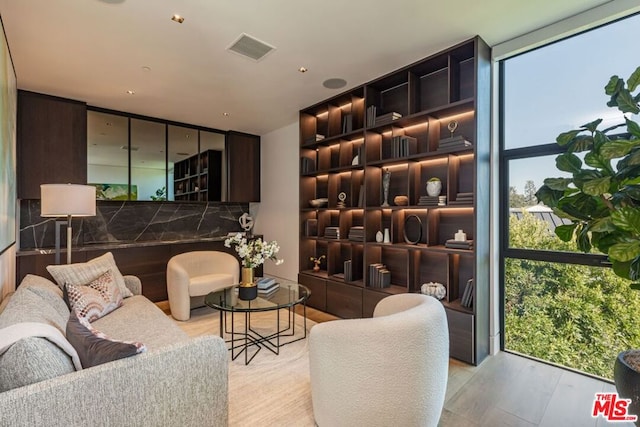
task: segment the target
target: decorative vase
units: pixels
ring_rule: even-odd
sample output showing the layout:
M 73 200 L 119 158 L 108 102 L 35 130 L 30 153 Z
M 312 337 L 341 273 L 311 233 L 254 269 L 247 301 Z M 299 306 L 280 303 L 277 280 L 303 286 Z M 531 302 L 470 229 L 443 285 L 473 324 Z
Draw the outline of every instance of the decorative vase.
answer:
M 442 182 L 439 180 L 429 180 L 426 185 L 426 189 L 428 196 L 432 197 L 436 197 L 440 195 L 442 188 Z
M 629 414 L 637 415 L 640 414 L 640 373 L 624 358 L 630 355 L 637 360 L 640 356 L 640 350 L 627 350 L 618 354 L 614 366 L 614 380 L 618 394 L 621 398 L 632 399 L 627 409 Z M 640 416 L 635 424 L 640 426 Z
M 242 267 L 241 272 L 241 282 L 238 288 L 239 291 L 238 296 L 241 300 L 245 300 L 246 301 L 255 299 L 257 296 L 257 286 L 254 281 L 254 269 L 249 267 Z
M 390 233 L 388 228 L 385 228 L 384 231 L 384 235 L 383 242 L 386 243 L 390 243 Z
M 314 264 L 313 270 L 314 272 L 318 272 L 320 271 L 320 267 L 319 264 Z
M 383 235 L 382 231 L 379 230 L 376 234 L 376 242 L 381 243 L 383 242 Z

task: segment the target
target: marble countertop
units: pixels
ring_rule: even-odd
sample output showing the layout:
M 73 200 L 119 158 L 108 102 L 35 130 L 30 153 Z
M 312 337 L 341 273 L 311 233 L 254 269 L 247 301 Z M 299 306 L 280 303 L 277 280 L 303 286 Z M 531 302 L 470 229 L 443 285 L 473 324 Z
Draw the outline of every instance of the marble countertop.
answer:
M 154 246 L 193 243 L 204 242 L 223 242 L 228 236 L 223 236 L 174 240 L 168 240 L 146 241 L 139 242 L 133 241 L 126 242 L 122 241 L 114 242 L 108 242 L 96 244 L 91 244 L 80 246 L 73 246 L 71 250 L 79 252 L 85 251 L 104 250 L 136 247 L 150 247 Z M 55 248 L 43 248 L 41 249 L 37 249 L 21 250 L 17 252 L 17 256 L 24 256 L 44 254 L 55 254 Z M 66 243 L 62 242 L 61 253 L 66 253 Z

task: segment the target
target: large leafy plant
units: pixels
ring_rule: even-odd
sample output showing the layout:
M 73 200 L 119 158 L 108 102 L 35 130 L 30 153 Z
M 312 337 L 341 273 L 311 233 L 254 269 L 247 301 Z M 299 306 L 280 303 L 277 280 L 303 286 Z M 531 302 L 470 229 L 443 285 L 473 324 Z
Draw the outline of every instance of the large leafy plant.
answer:
M 593 248 L 607 254 L 616 275 L 635 281 L 640 280 L 640 125 L 627 116 L 640 113 L 640 93 L 634 94 L 640 84 L 640 66 L 626 80 L 613 75 L 605 87 L 606 94 L 610 96 L 608 107 L 614 107 L 626 114 L 623 123 L 600 130 L 602 118 L 586 124 L 577 129 L 562 133 L 557 137 L 556 142 L 567 150 L 556 158 L 556 167 L 560 170 L 572 174 L 572 178 L 547 178 L 536 194 L 537 199 L 553 209 L 558 216 L 571 220 L 571 224 L 556 227 L 555 232 L 564 242 L 575 238 L 579 251 L 588 252 Z M 575 152 L 585 152 L 584 163 Z M 640 289 L 640 283 L 631 285 Z

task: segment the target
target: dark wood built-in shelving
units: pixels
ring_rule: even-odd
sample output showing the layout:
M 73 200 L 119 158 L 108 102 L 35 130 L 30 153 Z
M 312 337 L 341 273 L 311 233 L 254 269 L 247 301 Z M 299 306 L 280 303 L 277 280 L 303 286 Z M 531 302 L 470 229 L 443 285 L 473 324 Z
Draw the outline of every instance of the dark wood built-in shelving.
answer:
M 311 306 L 344 318 L 370 317 L 377 302 L 390 294 L 418 292 L 424 282 L 440 282 L 448 292 L 442 301 L 449 321 L 451 356 L 475 364 L 480 363 L 489 351 L 489 201 L 488 197 L 490 137 L 490 50 L 483 40 L 477 37 L 308 108 L 300 112 L 300 281 L 312 290 Z M 426 181 L 433 177 L 440 178 L 447 201 L 445 206 L 422 206 L 419 199 L 426 194 Z M 448 248 L 444 245 L 461 228 L 474 243 L 473 249 Z M 452 137 L 448 124 L 458 122 L 453 136 L 462 136 L 470 145 L 439 147 L 442 141 Z M 390 273 L 389 286 L 377 285 L 379 273 L 368 266 L 382 263 Z M 391 172 L 387 207 L 383 207 L 382 183 L 385 168 Z M 474 281 L 473 305 L 468 307 L 461 303 L 469 279 Z M 409 216 L 413 225 L 407 232 L 419 231 L 416 240 L 405 239 L 405 222 Z M 376 232 L 389 229 L 389 243 L 376 242 Z M 310 257 L 322 256 L 321 271 L 313 272 Z M 326 197 L 329 202 L 321 207 L 312 207 L 309 201 Z M 407 206 L 394 205 L 394 196 L 408 196 Z M 345 261 L 350 261 L 351 277 L 345 277 Z M 325 234 L 326 230 L 339 231 L 338 239 Z M 357 226 L 359 233 L 350 241 L 349 232 Z M 342 192 L 346 197 L 342 204 L 338 197 Z

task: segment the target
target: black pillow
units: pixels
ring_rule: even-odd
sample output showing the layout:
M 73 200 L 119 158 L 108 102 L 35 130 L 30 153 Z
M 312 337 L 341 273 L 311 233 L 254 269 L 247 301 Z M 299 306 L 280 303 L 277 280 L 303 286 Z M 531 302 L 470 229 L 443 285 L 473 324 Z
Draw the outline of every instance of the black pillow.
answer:
M 146 351 L 145 345 L 137 342 L 126 342 L 109 339 L 106 335 L 93 328 L 87 320 L 78 316 L 74 309 L 72 309 L 66 329 L 66 337 L 78 354 L 81 363 L 83 368 L 87 368 L 123 358 L 132 356 Z

